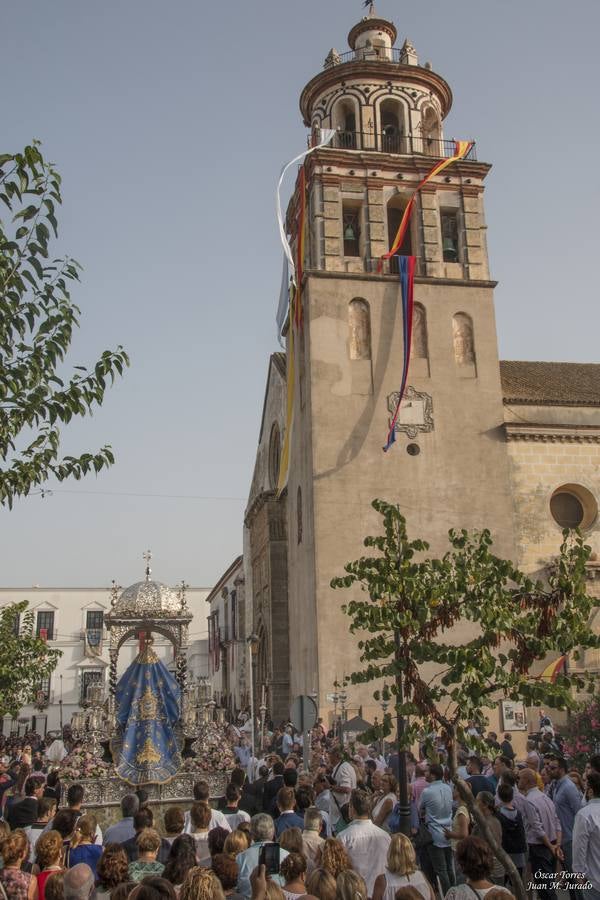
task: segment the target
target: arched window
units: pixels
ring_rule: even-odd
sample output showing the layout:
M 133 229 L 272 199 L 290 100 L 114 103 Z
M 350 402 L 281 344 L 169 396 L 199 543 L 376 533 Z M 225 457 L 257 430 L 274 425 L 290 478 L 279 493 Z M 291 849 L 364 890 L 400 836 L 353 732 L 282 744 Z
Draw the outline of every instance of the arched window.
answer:
M 415 303 L 413 313 L 412 341 L 411 346 L 411 354 L 413 358 L 428 359 L 428 342 L 426 313 L 425 309 L 420 303 Z
M 394 99 L 386 99 L 381 102 L 379 109 L 380 123 L 382 142 L 382 151 L 397 154 L 404 152 L 403 141 L 403 137 L 405 133 L 404 122 L 404 109 L 401 103 Z
M 371 359 L 371 337 L 370 314 L 369 305 L 365 300 L 356 298 L 352 300 L 349 305 L 348 315 L 349 333 L 349 355 L 351 360 Z
M 302 495 L 301 488 L 302 487 L 298 486 L 297 493 L 297 543 L 300 544 L 302 543 L 303 535 L 303 520 L 302 499 Z
M 408 201 L 403 195 L 397 194 L 390 199 L 387 207 L 388 247 L 391 247 L 397 233 Z M 398 253 L 401 255 L 413 255 L 413 250 L 410 222 Z M 390 259 L 390 272 L 397 275 L 399 271 L 398 264 L 398 258 L 395 256 Z
M 352 100 L 347 98 L 338 102 L 334 108 L 333 119 L 333 125 L 337 132 L 336 137 L 337 146 L 343 149 L 356 149 L 358 145 L 357 136 L 357 125 L 356 106 Z
M 424 146 L 424 152 L 429 155 L 436 156 L 442 156 L 441 147 L 441 126 L 439 116 L 435 108 L 431 106 L 427 106 L 422 112 L 421 128 Z
M 468 314 L 459 311 L 453 318 L 453 341 L 455 361 L 458 365 L 475 365 L 476 360 L 474 342 L 474 336 L 472 320 Z
M 278 424 L 274 423 L 271 430 L 268 455 L 268 470 L 271 489 L 275 490 L 278 484 L 280 463 L 281 444 Z

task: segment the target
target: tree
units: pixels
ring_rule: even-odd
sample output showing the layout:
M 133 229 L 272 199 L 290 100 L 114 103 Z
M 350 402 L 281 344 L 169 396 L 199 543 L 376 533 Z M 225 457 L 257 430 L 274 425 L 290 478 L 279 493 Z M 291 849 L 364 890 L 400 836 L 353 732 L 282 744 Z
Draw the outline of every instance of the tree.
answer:
M 559 676 L 553 684 L 530 677 L 532 665 L 553 652 L 578 656 L 579 648 L 600 646 L 600 640 L 587 625 L 595 601 L 586 594 L 585 569 L 591 550 L 577 533 L 564 532 L 560 553 L 548 576 L 548 585 L 533 581 L 510 562 L 493 555 L 490 532 L 449 531 L 450 550 L 440 559 L 424 556 L 430 545 L 421 539 L 409 540 L 405 520 L 398 507 L 376 499 L 372 505 L 383 517 L 384 533 L 364 539 L 364 545 L 379 552 L 374 556 L 361 558 L 345 565 L 346 575 L 331 580 L 332 588 L 360 588 L 363 595 L 355 594 L 343 608 L 351 620 L 350 631 L 358 634 L 363 669 L 350 675 L 351 683 L 385 682 L 372 696 L 392 698 L 397 716 L 411 718 L 400 739 L 405 748 L 413 744 L 423 730 L 441 731 L 445 739 L 450 772 L 462 796 L 480 825 L 485 825 L 467 788 L 456 773 L 456 742 L 469 743 L 466 731 L 468 719 L 487 721 L 486 714 L 504 698 L 557 708 L 570 708 L 575 704 L 574 692 L 592 688 L 588 677 L 572 674 Z M 485 826 L 486 835 L 503 863 L 516 877 L 516 871 Z M 459 642 L 456 629 L 459 622 L 471 632 Z M 384 734 L 391 733 L 392 715 L 387 712 L 383 725 Z
M 51 234 L 58 236 L 56 209 L 61 203 L 61 178 L 52 165 L 44 160 L 37 141 L 20 153 L 0 155 L 0 198 L 11 214 L 10 222 L 0 221 L 0 504 L 11 507 L 16 497 L 25 495 L 52 476 L 61 481 L 71 477 L 78 479 L 92 470 L 98 472 L 115 461 L 109 444 L 95 453 L 83 453 L 78 456 L 60 456 L 60 425 L 91 413 L 94 407 L 102 404 L 106 387 L 130 363 L 121 346 L 114 351 L 104 351 L 93 367 L 74 366 L 75 372 L 65 376 L 65 357 L 71 342 L 74 328 L 79 325 L 80 309 L 71 301 L 70 282 L 79 279 L 79 263 L 68 257 L 50 259 Z
M 565 750 L 573 760 L 575 766 L 582 769 L 589 756 L 600 752 L 600 697 L 597 693 L 594 698 L 583 704 L 570 718 L 567 728 L 562 732 Z
M 9 715 L 16 717 L 22 707 L 37 701 L 43 679 L 49 676 L 55 668 L 61 653 L 58 649 L 50 648 L 46 641 L 34 634 L 34 613 L 28 609 L 27 600 L 4 607 L 0 611 L 0 645 L 2 649 L 0 656 L 0 716 Z

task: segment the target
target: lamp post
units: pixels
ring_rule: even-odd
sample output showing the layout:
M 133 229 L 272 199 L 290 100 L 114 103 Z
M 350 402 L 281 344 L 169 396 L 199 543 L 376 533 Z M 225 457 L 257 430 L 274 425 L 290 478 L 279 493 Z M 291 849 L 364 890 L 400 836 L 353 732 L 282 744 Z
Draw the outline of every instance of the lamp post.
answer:
M 337 706 L 339 699 L 337 688 L 339 687 L 337 680 L 334 683 L 334 692 L 332 698 L 334 705 L 334 722 L 333 722 L 334 740 L 337 736 Z
M 344 744 L 344 734 L 343 727 L 345 719 L 346 713 L 347 693 L 344 688 L 340 693 L 339 697 L 341 705 L 340 726 L 340 739 Z
M 249 670 L 250 692 L 250 705 L 251 727 L 251 749 L 253 760 L 255 756 L 255 726 L 254 703 L 254 673 L 253 668 L 259 644 L 259 638 L 255 633 L 251 633 L 247 639 L 247 643 L 250 650 L 250 665 Z
M 385 725 L 385 719 L 388 707 L 389 707 L 389 701 L 385 698 L 387 695 L 387 689 L 384 685 L 383 698 L 380 704 L 382 709 L 383 715 L 383 721 Z M 384 756 L 384 741 L 383 732 L 382 730 L 381 743 L 381 755 Z
M 405 718 L 399 711 L 403 701 L 403 682 L 402 671 L 398 665 L 396 677 L 396 710 L 398 767 L 399 797 L 400 831 L 407 836 L 411 837 L 411 815 L 408 794 L 407 767 L 406 762 L 406 752 L 403 746 L 403 740 L 405 728 Z M 401 656 L 401 635 L 400 630 L 396 628 L 394 632 L 395 642 L 395 661 L 399 664 Z

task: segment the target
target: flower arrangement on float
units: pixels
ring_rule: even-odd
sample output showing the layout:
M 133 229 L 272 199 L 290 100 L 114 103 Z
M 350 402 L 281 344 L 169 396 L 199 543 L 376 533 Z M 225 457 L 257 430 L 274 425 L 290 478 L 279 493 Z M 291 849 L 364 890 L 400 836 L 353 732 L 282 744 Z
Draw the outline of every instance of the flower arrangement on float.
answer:
M 105 778 L 115 774 L 113 766 L 94 756 L 91 752 L 81 749 L 77 749 L 68 755 L 59 765 L 59 771 L 61 778 L 74 780 L 90 778 Z
M 208 723 L 203 726 L 200 736 L 192 745 L 196 756 L 185 760 L 182 767 L 183 771 L 208 773 L 229 772 L 236 766 L 236 760 L 234 754 L 226 738 L 223 728 L 215 723 Z

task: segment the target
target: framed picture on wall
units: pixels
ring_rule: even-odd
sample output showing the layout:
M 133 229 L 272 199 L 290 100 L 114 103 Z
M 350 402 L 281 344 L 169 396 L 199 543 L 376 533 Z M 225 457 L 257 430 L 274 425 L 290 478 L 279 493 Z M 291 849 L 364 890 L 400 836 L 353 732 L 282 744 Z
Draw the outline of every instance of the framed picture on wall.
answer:
M 502 722 L 502 727 L 504 731 L 525 731 L 527 728 L 526 714 L 524 705 L 521 701 L 501 700 Z

